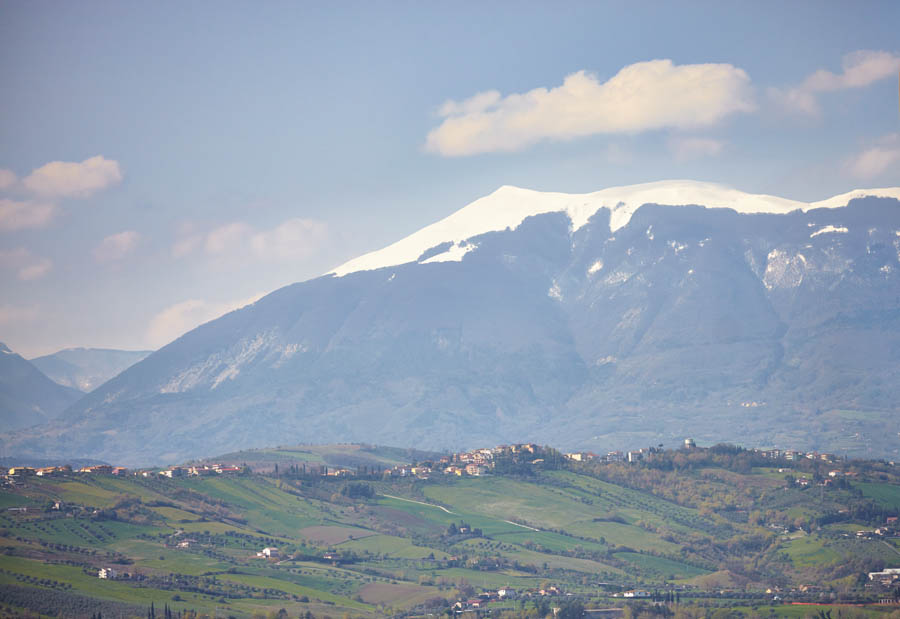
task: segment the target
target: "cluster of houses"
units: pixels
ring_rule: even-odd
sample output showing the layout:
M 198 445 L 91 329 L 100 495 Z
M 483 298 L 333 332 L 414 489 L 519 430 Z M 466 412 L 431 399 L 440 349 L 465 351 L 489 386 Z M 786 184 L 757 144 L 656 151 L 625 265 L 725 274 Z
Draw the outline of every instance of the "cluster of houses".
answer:
M 604 455 L 587 452 L 565 453 L 566 458 L 572 461 L 582 462 L 589 461 L 596 461 L 609 463 L 614 462 L 628 462 L 632 463 L 641 461 L 645 459 L 657 449 L 649 447 L 627 451 L 611 451 Z M 797 461 L 804 459 L 833 463 L 839 460 L 836 455 L 828 453 L 821 453 L 814 451 L 807 452 L 790 449 L 765 449 L 753 448 L 753 453 L 764 458 L 776 460 L 781 459 L 792 461 Z M 684 450 L 691 450 L 696 449 L 696 444 L 693 438 L 685 438 L 683 445 Z M 834 474 L 840 474 L 839 470 Z
M 415 477 L 425 479 L 435 473 L 460 476 L 479 476 L 487 474 L 493 470 L 498 456 L 528 454 L 527 461 L 537 465 L 544 461 L 539 457 L 544 449 L 533 442 L 476 449 L 445 456 L 436 462 L 429 462 L 417 465 L 399 465 L 382 471 L 385 477 Z M 135 475 L 147 478 L 160 476 L 169 478 L 241 473 L 242 467 L 231 464 L 204 464 L 191 466 L 175 466 L 162 469 L 146 469 L 130 471 L 124 467 L 105 465 L 86 466 L 75 469 L 69 465 L 37 468 L 27 467 L 11 467 L 7 474 L 0 476 L 5 485 L 21 485 L 24 478 L 33 475 L 43 477 L 62 476 L 77 473 L 112 475 Z M 586 462 L 593 461 L 606 463 L 621 462 L 635 463 L 646 459 L 658 449 L 651 447 L 625 451 L 611 451 L 605 454 L 598 454 L 591 452 L 572 452 L 563 454 L 571 462 Z M 789 449 L 752 449 L 754 453 L 766 459 L 795 461 L 805 459 L 833 463 L 839 460 L 834 454 L 802 451 Z M 331 477 L 349 477 L 356 474 L 353 470 L 342 468 L 325 468 L 323 475 Z M 686 438 L 683 445 L 686 450 L 697 449 L 693 438 Z M 830 477 L 834 478 L 850 474 L 836 470 L 828 472 Z M 798 483 L 806 486 L 810 481 L 801 478 Z
M 855 531 L 855 537 L 859 539 L 876 539 L 888 537 L 900 537 L 900 522 L 896 516 L 887 516 L 884 526 L 879 526 L 872 530 L 859 530 Z
M 191 476 L 209 476 L 221 474 L 236 474 L 242 471 L 241 467 L 234 465 L 210 464 L 186 467 L 178 466 L 170 467 L 157 472 L 151 471 L 141 471 L 141 475 L 145 477 L 150 477 L 155 474 L 171 478 Z
M 496 590 L 486 590 L 477 596 L 466 600 L 461 600 L 456 602 L 453 607 L 456 611 L 463 610 L 470 610 L 482 608 L 492 602 L 503 601 L 524 598 L 533 598 L 551 596 L 560 596 L 564 595 L 562 589 L 554 585 L 545 588 L 537 589 L 529 589 L 518 592 L 514 589 L 508 587 L 504 587 Z
M 608 452 L 604 455 L 598 454 L 591 452 L 575 452 L 563 454 L 568 460 L 576 462 L 584 462 L 593 461 L 605 463 L 626 462 L 633 463 L 641 461 L 647 458 L 653 453 L 658 451 L 658 448 L 648 447 L 633 450 L 623 451 L 616 450 Z M 696 449 L 696 444 L 693 438 L 685 438 L 683 444 L 684 449 L 689 450 Z
M 495 465 L 495 460 L 498 456 L 506 454 L 514 456 L 518 454 L 540 455 L 543 448 L 533 442 L 524 444 L 501 445 L 490 448 L 481 448 L 465 452 L 459 452 L 443 457 L 438 461 L 419 465 L 407 465 L 397 466 L 385 470 L 384 475 L 388 477 L 406 477 L 411 476 L 426 479 L 435 473 L 460 476 L 480 476 L 490 473 Z M 529 460 L 534 463 L 541 463 L 541 458 Z
M 540 457 L 543 447 L 533 443 L 502 445 L 490 448 L 481 448 L 442 457 L 439 461 L 415 465 L 400 465 L 383 470 L 384 477 L 414 477 L 425 479 L 436 473 L 460 476 L 479 476 L 487 474 L 493 470 L 497 457 L 502 454 L 515 456 L 521 454 L 530 454 L 529 461 L 535 464 L 543 462 Z M 566 459 L 572 462 L 596 462 L 607 463 L 622 462 L 635 463 L 648 459 L 659 448 L 645 447 L 639 449 L 623 451 L 611 451 L 604 454 L 589 452 L 571 452 L 563 454 Z M 753 449 L 752 451 L 762 457 L 772 459 L 799 460 L 803 458 L 831 463 L 837 462 L 838 458 L 833 454 L 785 449 Z M 326 474 L 330 476 L 353 476 L 354 472 L 347 469 L 329 469 Z M 684 450 L 692 450 L 698 448 L 693 438 L 685 438 L 683 445 Z M 828 474 L 833 478 L 845 474 L 840 471 L 833 471 Z
M 771 449 L 767 450 L 755 448 L 751 451 L 756 454 L 764 458 L 773 459 L 782 459 L 790 461 L 798 461 L 804 459 L 822 461 L 830 463 L 838 462 L 838 456 L 828 453 L 821 453 L 813 451 L 807 452 L 797 450 L 787 449 L 782 450 L 778 449 Z
M 130 470 L 124 467 L 105 465 L 94 465 L 74 468 L 69 465 L 42 467 L 38 468 L 21 466 L 11 467 L 5 475 L 0 475 L 6 485 L 21 485 L 25 479 L 32 476 L 43 477 L 57 477 L 78 474 L 106 475 L 121 476 L 129 475 L 140 476 L 147 478 L 161 476 L 170 478 L 186 476 L 202 476 L 220 474 L 233 474 L 242 472 L 242 467 L 234 465 L 207 464 L 196 466 L 184 467 L 178 466 L 166 468 L 161 470 L 155 469 Z
M 874 583 L 889 587 L 900 580 L 900 568 L 887 568 L 881 571 L 868 573 L 868 580 Z
M 651 452 L 651 448 L 641 448 L 641 449 L 629 451 L 611 451 L 604 455 L 598 454 L 591 452 L 574 452 L 564 454 L 567 460 L 577 462 L 586 462 L 593 461 L 605 463 L 622 462 L 637 462 L 644 459 L 646 455 Z

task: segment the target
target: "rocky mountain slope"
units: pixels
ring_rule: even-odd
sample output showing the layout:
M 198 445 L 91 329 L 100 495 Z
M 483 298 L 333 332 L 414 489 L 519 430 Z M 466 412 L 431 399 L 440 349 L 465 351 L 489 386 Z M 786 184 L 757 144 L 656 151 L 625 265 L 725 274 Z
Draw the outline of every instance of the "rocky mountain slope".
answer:
M 6 453 L 77 455 L 133 463 L 180 459 L 240 448 L 296 442 L 362 441 L 436 449 L 527 440 L 539 433 L 558 446 L 601 450 L 673 442 L 690 434 L 701 441 L 725 441 L 885 456 L 897 453 L 900 346 L 900 189 L 863 190 L 811 204 L 748 194 L 710 184 L 678 181 L 612 189 L 585 195 L 547 194 L 506 187 L 388 248 L 356 259 L 323 277 L 285 287 L 247 307 L 191 331 L 86 396 L 53 424 L 3 438 Z

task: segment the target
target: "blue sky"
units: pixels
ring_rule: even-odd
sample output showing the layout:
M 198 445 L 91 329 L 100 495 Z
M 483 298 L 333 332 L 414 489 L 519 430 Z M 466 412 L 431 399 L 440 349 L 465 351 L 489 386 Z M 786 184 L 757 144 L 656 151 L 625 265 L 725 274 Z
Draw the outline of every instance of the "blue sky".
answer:
M 4 86 L 0 134 L 0 340 L 28 357 L 72 346 L 157 348 L 190 327 L 283 285 L 317 276 L 346 260 L 397 240 L 505 184 L 571 193 L 668 178 L 693 178 L 810 202 L 855 188 L 900 185 L 898 94 L 900 4 L 893 2 L 636 3 L 632 2 L 370 2 L 233 2 L 0 2 L 0 77 Z

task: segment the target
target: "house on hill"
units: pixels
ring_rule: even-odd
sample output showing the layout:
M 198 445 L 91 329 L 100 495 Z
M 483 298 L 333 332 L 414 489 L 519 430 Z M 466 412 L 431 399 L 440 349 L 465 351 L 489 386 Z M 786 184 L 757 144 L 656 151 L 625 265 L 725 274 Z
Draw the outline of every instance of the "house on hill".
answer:
M 280 556 L 278 548 L 274 547 L 266 547 L 261 551 L 257 553 L 257 557 L 268 558 L 277 558 Z
M 631 590 L 623 593 L 622 596 L 628 598 L 646 598 L 650 597 L 650 593 L 645 590 Z
M 105 475 L 112 474 L 113 467 L 109 465 L 95 465 L 93 466 L 86 466 L 79 469 L 78 472 L 82 473 L 95 474 L 103 474 Z
M 28 476 L 36 474 L 36 470 L 31 467 L 11 467 L 8 472 L 9 475 L 14 476 Z
M 486 472 L 486 468 L 483 465 L 471 463 L 466 465 L 465 470 L 468 475 L 477 476 L 481 476 Z

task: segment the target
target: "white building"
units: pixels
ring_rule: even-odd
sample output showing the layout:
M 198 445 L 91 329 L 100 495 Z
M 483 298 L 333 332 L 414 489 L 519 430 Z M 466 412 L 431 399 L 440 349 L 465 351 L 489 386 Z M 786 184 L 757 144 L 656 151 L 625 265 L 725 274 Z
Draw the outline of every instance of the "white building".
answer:
M 118 572 L 111 568 L 101 568 L 98 573 L 98 577 L 101 579 L 114 579 L 118 577 Z
M 895 579 L 900 577 L 900 568 L 887 568 L 880 572 L 874 572 L 868 573 L 869 580 L 888 578 Z
M 650 593 L 644 590 L 630 590 L 632 591 L 627 591 L 623 593 L 623 597 L 630 598 L 645 598 L 650 597 Z

